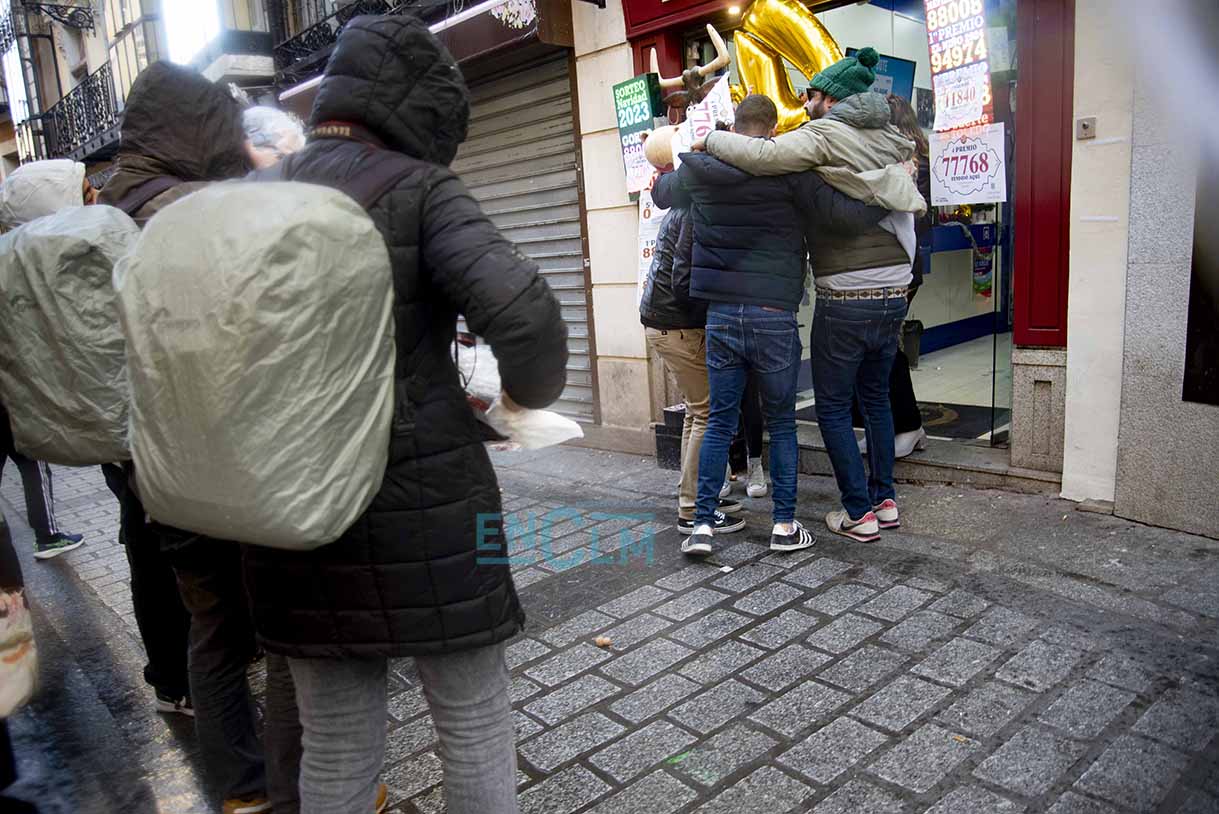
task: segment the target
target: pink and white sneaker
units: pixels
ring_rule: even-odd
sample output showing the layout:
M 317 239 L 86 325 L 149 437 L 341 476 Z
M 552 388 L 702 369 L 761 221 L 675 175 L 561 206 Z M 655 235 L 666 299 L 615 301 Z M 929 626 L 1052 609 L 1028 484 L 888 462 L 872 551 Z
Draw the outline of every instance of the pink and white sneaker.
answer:
M 868 512 L 861 518 L 857 520 L 852 520 L 846 511 L 834 511 L 826 515 L 826 526 L 833 532 L 862 543 L 870 543 L 880 539 L 880 531 L 879 522 L 874 512 Z
M 878 521 L 879 528 L 883 530 L 899 528 L 901 524 L 897 505 L 893 499 L 887 499 L 880 504 L 874 507 L 874 513 Z

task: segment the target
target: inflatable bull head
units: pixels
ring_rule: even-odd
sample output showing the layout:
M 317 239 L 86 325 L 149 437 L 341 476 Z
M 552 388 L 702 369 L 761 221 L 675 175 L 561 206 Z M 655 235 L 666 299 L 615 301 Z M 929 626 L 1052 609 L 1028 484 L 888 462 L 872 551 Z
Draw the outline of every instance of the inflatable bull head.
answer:
M 667 78 L 660 74 L 658 57 L 655 49 L 651 49 L 650 60 L 651 72 L 657 74 L 662 91 L 670 91 L 663 99 L 671 110 L 681 111 L 702 101 L 714 85 L 716 80 L 716 73 L 730 64 L 730 56 L 724 40 L 711 24 L 707 24 L 706 29 L 716 51 L 716 58 L 704 66 L 696 66 L 686 70 L 680 77 Z

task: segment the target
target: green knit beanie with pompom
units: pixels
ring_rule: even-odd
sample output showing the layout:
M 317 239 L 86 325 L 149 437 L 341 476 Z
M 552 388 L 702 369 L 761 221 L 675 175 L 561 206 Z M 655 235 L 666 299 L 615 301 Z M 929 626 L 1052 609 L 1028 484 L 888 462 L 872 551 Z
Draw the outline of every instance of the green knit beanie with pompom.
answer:
M 852 57 L 844 58 L 818 73 L 811 79 L 811 87 L 838 100 L 844 99 L 850 96 L 868 91 L 875 81 L 875 73 L 873 69 L 879 62 L 879 54 L 873 47 L 865 47 Z

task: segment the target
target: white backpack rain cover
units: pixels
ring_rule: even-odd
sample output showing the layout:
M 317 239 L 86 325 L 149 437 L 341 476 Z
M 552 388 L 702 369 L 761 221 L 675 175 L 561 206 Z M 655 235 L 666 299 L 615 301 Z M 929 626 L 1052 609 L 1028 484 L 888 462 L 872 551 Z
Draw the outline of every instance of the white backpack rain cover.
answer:
M 132 388 L 131 442 L 139 490 L 148 513 L 160 522 L 217 538 L 286 549 L 309 550 L 336 540 L 360 517 L 379 489 L 387 464 L 394 395 L 394 338 L 392 273 L 387 249 L 377 228 L 356 202 L 339 191 L 307 184 L 234 182 L 211 186 L 171 204 L 150 220 L 134 250 L 115 272 Z
M 120 327 L 112 278 L 115 265 L 135 245 L 140 233 L 135 223 L 120 210 L 104 206 L 74 206 L 29 222 L 0 238 L 0 399 L 9 411 L 16 448 L 28 457 L 73 467 L 127 460 L 128 389 L 123 335 Z

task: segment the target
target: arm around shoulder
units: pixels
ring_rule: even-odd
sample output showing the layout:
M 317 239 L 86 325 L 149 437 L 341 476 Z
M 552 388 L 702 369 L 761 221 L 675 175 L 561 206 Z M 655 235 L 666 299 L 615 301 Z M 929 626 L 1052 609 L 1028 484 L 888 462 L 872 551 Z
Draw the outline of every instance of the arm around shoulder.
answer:
M 707 151 L 712 155 L 740 169 L 755 175 L 780 175 L 803 171 L 828 162 L 830 158 L 824 136 L 814 127 L 805 125 L 797 129 L 770 139 L 751 137 L 734 133 L 717 132 L 709 134 L 707 140 Z

